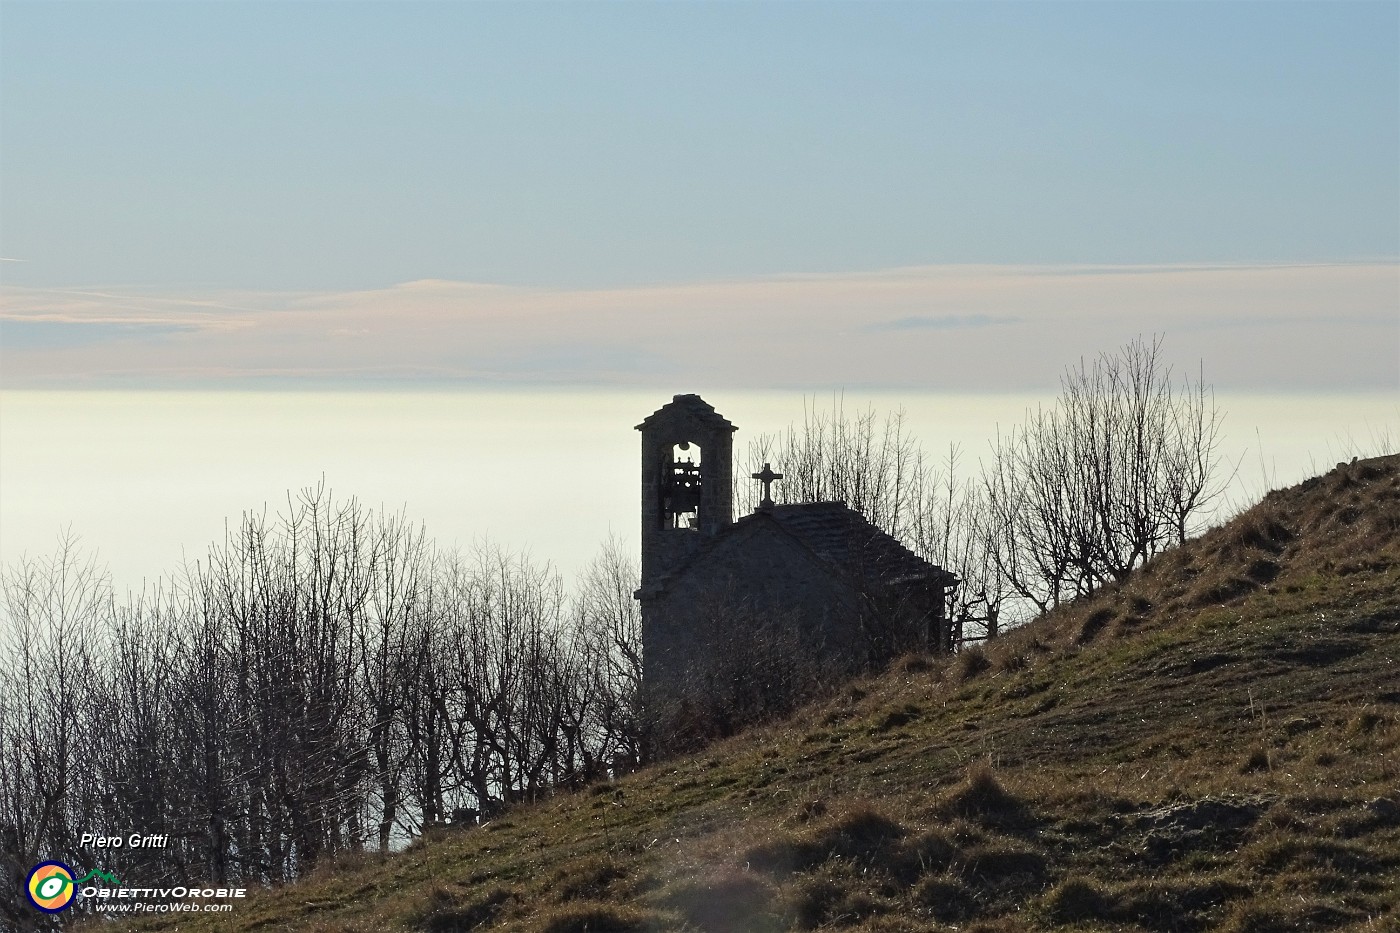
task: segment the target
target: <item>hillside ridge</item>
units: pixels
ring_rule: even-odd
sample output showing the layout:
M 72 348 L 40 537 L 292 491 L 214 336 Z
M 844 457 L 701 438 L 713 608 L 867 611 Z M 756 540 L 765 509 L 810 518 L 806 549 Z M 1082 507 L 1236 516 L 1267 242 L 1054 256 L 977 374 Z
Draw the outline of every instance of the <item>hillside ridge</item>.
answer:
M 226 917 L 147 919 L 142 929 L 315 930 L 711 931 L 840 929 L 873 931 L 1070 929 L 1263 932 L 1271 930 L 1400 929 L 1400 455 L 1357 461 L 1268 496 L 1233 520 L 1165 553 L 1124 582 L 956 658 L 910 657 L 781 722 L 616 781 L 514 810 L 478 830 L 433 832 L 397 856 L 344 859 L 242 905 Z

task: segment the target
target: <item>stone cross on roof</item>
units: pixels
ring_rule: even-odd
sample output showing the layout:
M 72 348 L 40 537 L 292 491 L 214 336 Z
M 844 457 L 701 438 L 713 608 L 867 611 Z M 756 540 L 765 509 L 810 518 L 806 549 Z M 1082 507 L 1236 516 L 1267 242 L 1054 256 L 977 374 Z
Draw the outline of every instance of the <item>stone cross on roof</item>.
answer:
M 762 472 L 751 474 L 752 478 L 759 480 L 763 483 L 763 497 L 758 508 L 764 509 L 771 508 L 775 505 L 771 498 L 771 482 L 784 478 L 782 474 L 773 472 L 769 463 L 765 462 Z

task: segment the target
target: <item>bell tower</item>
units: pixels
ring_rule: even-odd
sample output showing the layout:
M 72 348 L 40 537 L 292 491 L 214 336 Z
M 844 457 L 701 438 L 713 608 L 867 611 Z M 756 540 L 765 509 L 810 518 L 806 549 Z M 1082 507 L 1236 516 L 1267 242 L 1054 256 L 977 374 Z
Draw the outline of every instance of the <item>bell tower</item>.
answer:
M 732 434 L 738 429 L 695 394 L 679 395 L 636 426 L 642 435 L 641 492 L 642 595 L 687 559 L 702 543 L 733 522 L 732 485 Z

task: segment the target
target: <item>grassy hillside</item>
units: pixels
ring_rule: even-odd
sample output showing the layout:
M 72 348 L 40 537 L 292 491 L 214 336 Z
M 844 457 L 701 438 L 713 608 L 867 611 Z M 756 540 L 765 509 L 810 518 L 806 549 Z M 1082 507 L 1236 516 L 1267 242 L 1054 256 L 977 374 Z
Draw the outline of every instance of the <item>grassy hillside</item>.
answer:
M 517 810 L 480 829 L 441 833 L 394 857 L 325 866 L 303 882 L 262 895 L 219 922 L 178 920 L 181 929 L 632 931 L 842 929 L 875 931 L 1073 929 L 1205 930 L 1400 929 L 1400 457 L 1357 462 L 1269 497 L 1238 519 L 1163 557 L 1123 586 L 952 660 L 912 658 L 785 722 L 608 785 Z M 147 922 L 150 929 L 174 929 L 172 920 Z

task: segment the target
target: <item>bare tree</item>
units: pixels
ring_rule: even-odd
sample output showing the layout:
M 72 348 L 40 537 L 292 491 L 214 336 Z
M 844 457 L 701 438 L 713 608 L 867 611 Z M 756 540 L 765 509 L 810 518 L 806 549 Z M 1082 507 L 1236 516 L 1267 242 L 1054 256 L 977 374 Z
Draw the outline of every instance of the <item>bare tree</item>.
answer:
M 818 410 L 814 400 L 804 399 L 803 423 L 778 434 L 762 434 L 748 445 L 749 472 L 757 472 L 765 462 L 777 465 L 784 478 L 774 489 L 775 501 L 782 503 L 841 501 L 860 512 L 873 524 L 897 538 L 905 537 L 915 502 L 926 483 L 927 466 L 921 445 L 908 433 L 903 408 L 881 416 L 871 406 L 850 415 L 845 408 L 843 395 L 834 396 L 830 410 Z M 738 491 L 742 512 L 752 511 L 758 504 L 755 485 L 741 482 Z
M 997 569 L 1018 595 L 1042 611 L 1121 579 L 1168 546 L 1184 541 L 1222 490 L 1217 449 L 1221 417 L 1208 387 L 1198 378 L 1175 385 L 1161 355 L 1161 338 L 1148 343 L 1139 338 L 1116 352 L 1070 369 L 1062 380 L 1062 394 L 1053 408 L 1037 410 L 1025 424 L 993 443 L 992 463 L 984 469 L 983 487 L 990 554 Z
M 993 558 L 982 479 L 964 474 L 963 455 L 958 445 L 951 445 L 938 469 L 921 472 L 917 494 L 912 499 L 905 543 L 920 556 L 957 574 L 960 584 L 946 593 L 945 617 L 951 624 L 950 640 L 953 645 L 997 637 L 1002 626 L 1002 616 L 1013 593 Z
M 7 895 L 0 899 L 0 913 L 20 928 L 30 925 L 33 911 L 24 912 L 8 895 L 21 889 L 25 870 L 40 857 L 65 857 L 75 855 L 82 818 L 93 806 L 81 791 L 92 792 L 89 765 L 82 736 L 85 715 L 93 710 L 88 700 L 99 686 L 95 681 L 92 643 L 113 610 L 110 584 L 92 556 L 83 556 L 73 535 L 63 534 L 53 555 L 20 562 L 0 576 L 4 613 L 0 625 L 0 770 L 0 864 L 6 876 Z
M 640 608 L 634 594 L 640 585 L 640 566 L 617 538 L 610 538 L 579 579 L 574 600 L 575 625 L 584 655 L 582 702 L 588 702 L 586 721 L 579 725 L 586 735 L 591 736 L 598 762 L 588 762 L 587 770 L 640 761 L 641 751 L 641 690 L 643 669 Z
M 198 593 L 227 647 L 224 688 L 234 687 L 228 716 L 232 732 L 226 753 L 237 779 L 240 814 L 230 847 L 242 859 L 245 876 L 279 879 L 296 876 L 323 855 L 360 845 L 366 797 L 364 781 L 368 739 L 362 683 L 356 680 L 355 645 L 362 643 L 379 552 L 371 519 L 353 500 L 338 504 L 322 486 L 305 489 L 276 524 L 249 513 L 200 570 Z
M 441 581 L 442 556 L 434 553 L 429 578 L 413 613 L 409 616 L 403 652 L 397 675 L 405 684 L 402 714 L 408 753 L 403 774 L 407 793 L 416 804 L 421 817 L 420 828 L 442 823 L 450 815 L 449 801 L 457 787 L 452 777 L 452 747 L 457 734 L 449 707 L 452 683 L 450 634 L 445 625 L 449 612 L 448 598 Z

